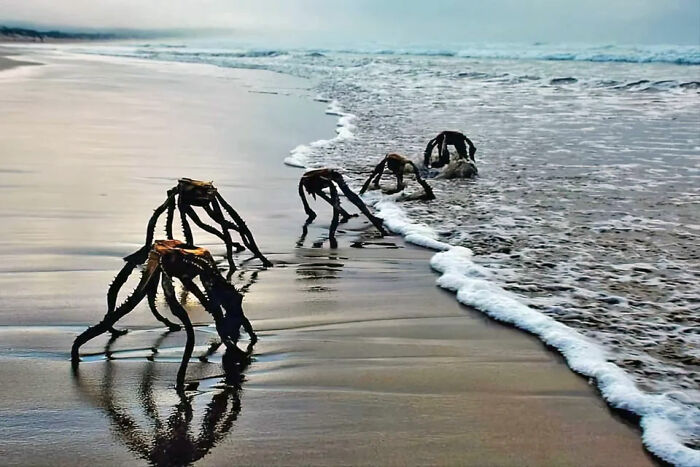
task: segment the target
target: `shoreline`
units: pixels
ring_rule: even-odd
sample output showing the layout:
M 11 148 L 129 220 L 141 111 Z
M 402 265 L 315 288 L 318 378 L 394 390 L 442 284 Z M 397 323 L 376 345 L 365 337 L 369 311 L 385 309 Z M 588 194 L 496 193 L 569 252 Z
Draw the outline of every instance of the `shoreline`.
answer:
M 534 338 L 500 324 L 456 302 L 451 294 L 436 288 L 427 260 L 434 253 L 407 244 L 397 237 L 386 238 L 389 248 L 371 243 L 361 218 L 342 226 L 338 249 L 293 247 L 304 217 L 294 186 L 301 172 L 284 166 L 281 161 L 293 146 L 333 131 L 334 122 L 321 114 L 325 104 L 311 102 L 308 95 L 265 95 L 254 91 L 280 88 L 299 90 L 303 81 L 256 70 L 223 70 L 201 65 L 168 67 L 84 61 L 72 57 L 49 69 L 29 90 L 15 84 L 13 97 L 36 92 L 50 102 L 41 119 L 5 120 L 0 126 L 13 137 L 5 146 L 2 177 L 14 206 L 3 213 L 19 220 L 3 228 L 1 287 L 0 331 L 4 336 L 0 355 L 5 394 L 18 387 L 21 394 L 0 400 L 10 422 L 0 430 L 10 461 L 21 461 L 28 448 L 23 438 L 32 435 L 40 443 L 56 421 L 73 426 L 53 441 L 34 449 L 35 460 L 50 454 L 61 464 L 71 460 L 57 456 L 58 445 L 72 448 L 80 464 L 100 459 L 110 465 L 133 459 L 133 451 L 119 441 L 120 428 L 108 409 L 86 393 L 137 394 L 140 382 L 152 377 L 159 409 L 172 409 L 168 397 L 183 333 L 168 335 L 154 363 L 148 361 L 152 339 L 160 331 L 142 306 L 120 325 L 138 330 L 115 342 L 114 360 L 102 360 L 102 340 L 84 349 L 98 357 L 81 365 L 81 383 L 76 386 L 68 377 L 67 348 L 79 327 L 101 317 L 106 284 L 143 235 L 143 216 L 160 202 L 164 190 L 179 176 L 210 179 L 245 217 L 263 250 L 277 266 L 263 271 L 253 261 L 236 279 L 253 283 L 243 306 L 261 337 L 240 396 L 236 427 L 201 462 L 213 465 L 234 460 L 252 464 L 407 463 L 481 463 L 507 465 L 533 463 L 650 464 L 636 430 L 612 417 L 593 389 Z M 191 363 L 187 378 L 201 381 L 197 402 L 217 393 L 218 355 L 208 365 Z M 25 411 L 33 400 L 45 398 L 45 391 L 30 382 L 42 377 L 58 395 L 28 416 Z M 306 244 L 324 236 L 329 212 L 317 203 L 320 216 L 311 227 Z M 205 345 L 210 319 L 194 306 L 191 312 L 199 324 L 197 346 Z M 103 90 L 96 84 L 106 77 L 121 78 L 116 86 Z M 72 135 L 55 128 L 67 114 L 71 119 Z M 140 399 L 126 395 L 124 409 L 139 410 Z M 220 255 L 220 244 L 209 239 L 201 243 Z M 22 134 L 43 134 L 45 141 L 29 142 Z M 358 235 L 368 242 L 361 249 L 349 246 Z M 28 205 L 21 195 L 31 188 L 36 196 Z M 271 131 L 277 132 L 275 142 L 263 139 Z M 72 78 L 52 84 L 51 77 Z M 40 225 L 44 235 L 32 235 Z M 89 448 L 99 444 L 99 455 Z
M 546 349 L 556 353 L 573 373 L 591 382 L 596 387 L 596 391 L 612 413 L 633 424 L 639 430 L 645 449 L 656 461 L 666 464 L 694 465 L 696 453 L 678 439 L 684 431 L 671 432 L 670 427 L 674 422 L 692 426 L 693 418 L 686 411 L 693 408 L 661 394 L 650 394 L 640 389 L 628 373 L 608 360 L 609 349 L 581 334 L 576 330 L 534 310 L 519 302 L 517 298 L 489 281 L 478 264 L 472 261 L 472 253 L 470 249 L 440 241 L 436 232 L 429 227 L 415 222 L 389 197 L 373 196 L 369 203 L 385 221 L 388 230 L 403 236 L 406 241 L 433 252 L 429 262 L 432 270 L 438 277 L 435 285 L 453 294 L 457 301 L 468 308 L 481 313 L 499 323 L 525 333 L 538 339 Z
M 42 65 L 42 63 L 19 60 L 16 60 L 12 58 L 8 58 L 17 55 L 7 48 L 3 48 L 0 42 L 0 73 L 7 71 L 11 69 L 20 67 L 25 66 L 33 66 Z

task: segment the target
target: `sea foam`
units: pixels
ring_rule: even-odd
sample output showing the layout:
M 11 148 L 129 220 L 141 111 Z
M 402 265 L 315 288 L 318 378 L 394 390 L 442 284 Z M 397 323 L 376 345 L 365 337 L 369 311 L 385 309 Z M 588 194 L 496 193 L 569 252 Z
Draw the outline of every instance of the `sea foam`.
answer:
M 518 296 L 502 289 L 493 279 L 490 271 L 474 262 L 472 251 L 468 248 L 448 244 L 439 240 L 436 232 L 427 225 L 413 222 L 393 200 L 376 192 L 365 195 L 365 200 L 375 208 L 389 230 L 402 235 L 409 242 L 438 251 L 431 259 L 431 267 L 440 274 L 436 284 L 445 289 L 455 292 L 457 300 L 486 314 L 492 318 L 515 326 L 537 336 L 548 345 L 557 349 L 565 358 L 569 367 L 578 373 L 594 379 L 604 399 L 614 408 L 630 412 L 640 417 L 643 442 L 648 449 L 663 460 L 676 465 L 691 466 L 700 466 L 700 452 L 684 445 L 684 441 L 697 434 L 700 429 L 700 409 L 680 402 L 665 394 L 652 394 L 641 391 L 625 371 L 610 361 L 606 349 L 573 329 L 521 303 Z
M 290 155 L 284 159 L 284 163 L 289 166 L 301 168 L 312 168 L 312 164 L 308 157 L 316 153 L 320 149 L 324 149 L 332 147 L 335 143 L 354 138 L 354 132 L 355 126 L 353 122 L 357 117 L 353 114 L 343 111 L 337 101 L 333 100 L 329 104 L 325 112 L 327 115 L 339 116 L 336 128 L 336 137 L 329 139 L 321 139 L 313 142 L 308 145 L 299 145 L 290 151 Z M 326 101 L 321 98 L 317 98 L 318 101 Z

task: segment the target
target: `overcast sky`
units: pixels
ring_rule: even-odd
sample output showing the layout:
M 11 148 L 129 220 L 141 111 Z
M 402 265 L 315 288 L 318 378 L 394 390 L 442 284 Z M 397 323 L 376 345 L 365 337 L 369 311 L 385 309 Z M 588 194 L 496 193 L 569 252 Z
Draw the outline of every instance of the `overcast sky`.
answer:
M 315 40 L 333 37 L 340 41 L 381 41 L 394 43 L 411 42 L 517 41 L 693 44 L 700 45 L 700 0 L 365 0 L 0 0 L 0 24 L 22 22 L 54 27 L 127 28 L 229 28 L 235 31 L 253 31 L 283 37 L 288 34 L 300 35 Z

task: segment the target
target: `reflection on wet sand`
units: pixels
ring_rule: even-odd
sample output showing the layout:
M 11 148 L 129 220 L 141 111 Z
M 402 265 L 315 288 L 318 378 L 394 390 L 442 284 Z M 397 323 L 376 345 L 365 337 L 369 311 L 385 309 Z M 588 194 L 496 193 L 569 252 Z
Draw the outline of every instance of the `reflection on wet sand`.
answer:
M 393 242 L 377 241 L 354 241 L 349 247 L 356 248 L 361 248 L 384 249 L 397 249 L 404 247 L 400 246 Z
M 296 267 L 297 280 L 302 281 L 306 286 L 305 291 L 324 292 L 335 290 L 335 288 L 330 287 L 331 281 L 339 278 L 344 264 L 348 257 L 341 256 L 333 251 L 318 251 L 315 243 L 313 249 L 303 248 L 303 241 L 307 233 L 307 224 L 304 223 L 302 236 L 297 243 L 295 255 L 298 260 Z M 374 239 L 363 232 L 361 236 L 350 244 L 350 248 L 365 249 L 398 249 L 403 247 L 394 242 Z
M 307 291 L 318 292 L 326 292 L 336 290 L 328 285 L 332 284 L 329 280 L 338 279 L 345 264 L 340 260 L 347 259 L 341 257 L 337 254 L 331 252 L 325 255 L 319 255 L 309 254 L 308 250 L 296 249 L 296 255 L 299 261 L 296 267 L 297 280 L 301 281 Z
M 106 414 L 116 439 L 125 445 L 131 453 L 153 465 L 189 465 L 207 455 L 231 430 L 241 410 L 240 395 L 245 372 L 251 361 L 250 357 L 241 358 L 239 354 L 227 352 L 222 359 L 223 375 L 216 376 L 221 379 L 208 390 L 177 394 L 176 403 L 159 403 L 154 383 L 157 366 L 151 361 L 144 365 L 140 380 L 135 404 L 130 400 L 120 401 L 115 392 L 115 363 L 111 360 L 105 360 L 103 378 L 98 382 L 81 378 L 79 371 L 75 373 L 75 383 L 81 394 Z M 163 400 L 176 394 L 171 388 L 162 388 Z M 194 408 L 210 397 L 200 416 Z M 163 406 L 171 408 L 166 416 L 162 410 Z M 164 333 L 159 342 L 168 334 Z
M 309 227 L 309 223 L 307 220 L 302 226 L 302 232 L 299 238 L 296 243 L 296 248 L 303 248 L 305 240 L 308 234 Z M 312 244 L 313 248 L 321 248 L 325 239 L 328 237 L 318 239 Z M 342 229 L 341 232 L 342 234 Z

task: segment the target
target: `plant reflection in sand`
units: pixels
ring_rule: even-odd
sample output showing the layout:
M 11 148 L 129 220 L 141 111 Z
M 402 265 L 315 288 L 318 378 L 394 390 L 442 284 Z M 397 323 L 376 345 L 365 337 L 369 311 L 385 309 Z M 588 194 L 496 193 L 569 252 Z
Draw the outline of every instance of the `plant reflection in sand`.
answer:
M 115 361 L 108 358 L 104 363 L 104 373 L 100 383 L 92 383 L 81 378 L 79 372 L 75 372 L 75 381 L 79 391 L 108 415 L 113 433 L 133 454 L 156 466 L 188 465 L 206 456 L 231 430 L 241 409 L 240 394 L 245 372 L 251 361 L 250 357 L 227 351 L 222 358 L 223 374 L 219 383 L 206 390 L 193 392 L 174 392 L 169 388 L 163 398 L 177 396 L 177 400 L 166 417 L 162 413 L 163 404 L 159 404 L 155 395 L 156 365 L 152 361 L 146 362 L 140 379 L 137 399 L 138 405 L 131 400 L 119 400 L 115 393 Z M 193 422 L 199 419 L 193 406 L 200 406 L 200 400 L 211 397 L 201 415 L 201 421 Z M 154 345 L 154 352 L 169 333 L 165 332 Z M 111 355 L 109 342 L 104 355 Z

